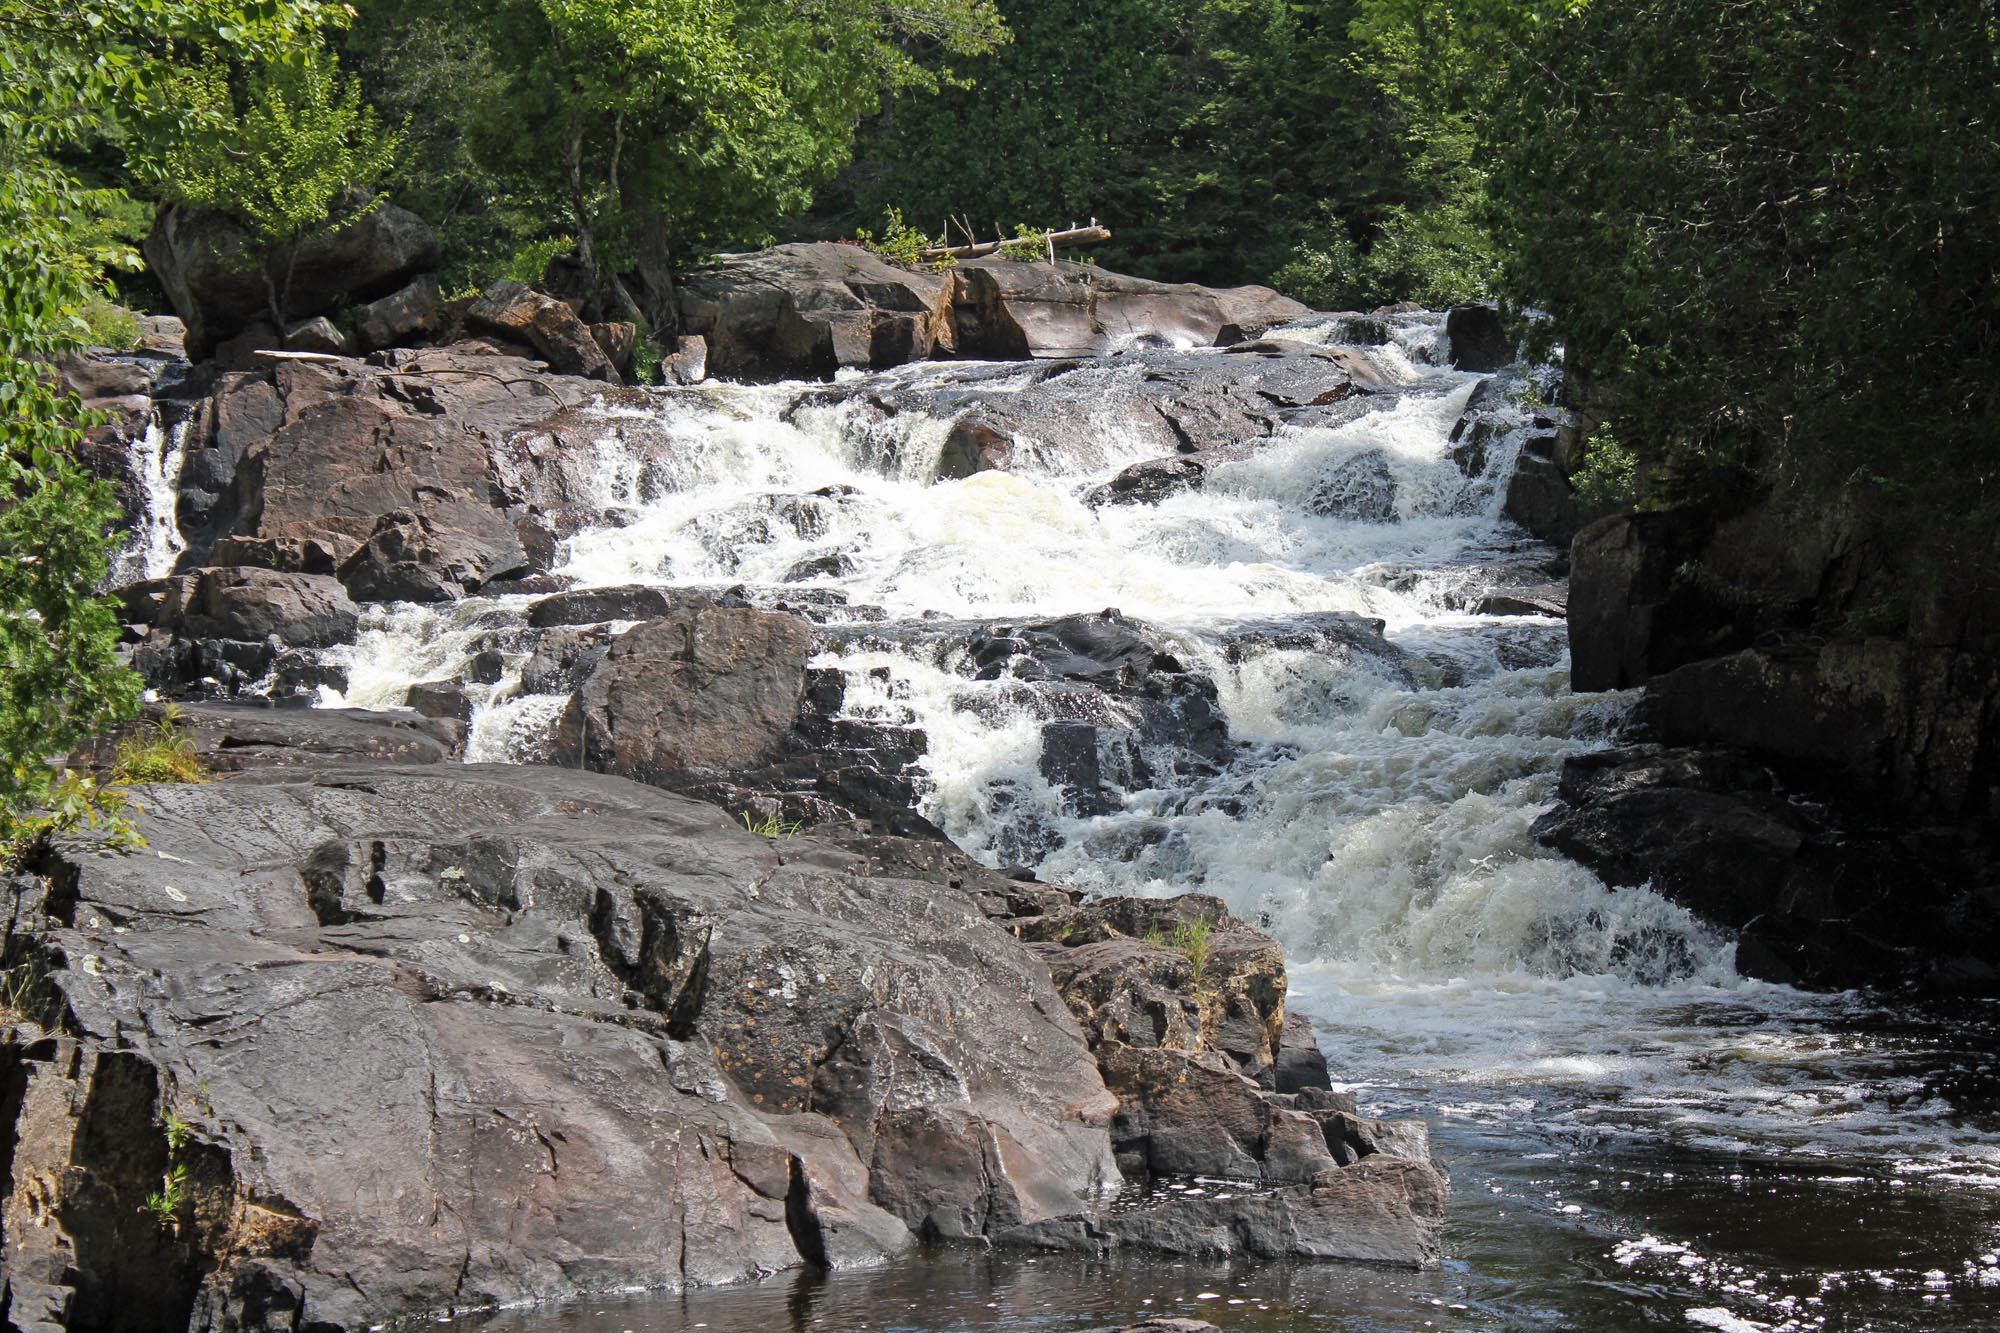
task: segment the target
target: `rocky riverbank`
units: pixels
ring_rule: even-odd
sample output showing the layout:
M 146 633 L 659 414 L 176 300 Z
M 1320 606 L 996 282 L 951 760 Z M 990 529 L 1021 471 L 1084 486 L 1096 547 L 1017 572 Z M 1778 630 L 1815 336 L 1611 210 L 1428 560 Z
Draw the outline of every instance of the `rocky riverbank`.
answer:
M 1545 841 L 1616 883 L 1648 883 L 1743 936 L 1738 963 L 1748 974 L 1813 986 L 1885 985 L 1954 994 L 2000 992 L 2000 575 L 2000 541 L 1993 532 L 1912 530 L 1891 496 L 1859 490 L 1830 497 L 1777 481 L 1725 511 L 1694 509 L 1605 518 L 1576 537 L 1569 622 L 1574 684 L 1580 690 L 1644 687 L 1629 733 L 1634 749 L 1573 761 L 1563 780 L 1563 804 L 1538 826 Z
M 208 748 L 240 770 L 215 785 L 139 789 L 141 852 L 62 846 L 12 881 L 10 956 L 40 959 L 43 978 L 5 1044 L 11 1191 L 0 1214 L 8 1248 L 9 1315 L 17 1328 L 364 1328 L 390 1318 L 603 1291 L 737 1280 L 799 1265 L 876 1263 L 923 1239 L 1175 1254 L 1435 1262 L 1444 1189 L 1419 1125 L 1368 1121 L 1328 1081 L 1309 1027 L 1286 1016 L 1281 951 L 1210 898 L 1100 901 L 983 869 L 946 844 L 829 823 L 797 836 L 761 837 L 718 809 L 615 777 L 560 769 L 449 765 L 425 728 L 362 716 L 204 705 L 193 712 Z M 1162 1187 L 1191 1174 L 1241 1183 L 1190 1197 Z

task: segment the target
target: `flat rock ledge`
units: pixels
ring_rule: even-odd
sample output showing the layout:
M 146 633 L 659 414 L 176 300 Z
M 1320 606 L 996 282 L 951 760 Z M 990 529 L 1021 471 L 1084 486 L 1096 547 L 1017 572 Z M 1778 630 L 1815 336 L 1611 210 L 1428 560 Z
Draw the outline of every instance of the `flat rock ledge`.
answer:
M 147 847 L 134 853 L 64 844 L 9 880 L 6 961 L 24 978 L 0 1041 L 0 1123 L 7 1127 L 0 1223 L 7 1320 L 15 1330 L 359 1330 L 410 1316 L 750 1279 L 798 1266 L 880 1263 L 920 1242 L 1433 1264 L 1445 1190 L 1419 1125 L 1370 1121 L 1333 1090 L 1309 1026 L 1284 1011 L 1284 963 L 1276 944 L 1208 899 L 1101 900 L 987 871 L 946 843 L 833 823 L 792 839 L 756 836 L 715 807 L 609 775 L 542 767 L 460 766 L 409 752 L 422 734 L 336 717 L 318 762 L 267 737 L 228 746 L 242 769 L 213 784 L 136 791 Z M 1193 1175 L 1239 1184 L 1196 1191 Z

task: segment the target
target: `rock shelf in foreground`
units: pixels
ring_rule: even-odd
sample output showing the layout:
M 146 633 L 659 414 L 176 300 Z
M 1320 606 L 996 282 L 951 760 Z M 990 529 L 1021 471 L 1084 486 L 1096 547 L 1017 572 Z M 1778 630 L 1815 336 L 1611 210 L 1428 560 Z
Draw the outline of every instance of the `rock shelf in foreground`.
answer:
M 129 854 L 68 848 L 11 881 L 13 957 L 33 952 L 48 972 L 36 1022 L 21 1022 L 0 1050 L 11 1163 L 4 1213 L 9 1317 L 19 1329 L 359 1329 L 418 1312 L 747 1279 L 802 1264 L 867 1264 L 924 1239 L 1194 1254 L 1267 1253 L 1422 1265 L 1435 1260 L 1443 1181 L 1429 1164 L 1420 1126 L 1380 1126 L 1326 1088 L 1283 1009 L 1284 977 L 1278 947 L 1210 900 L 1084 903 L 1065 889 L 1017 882 L 976 865 L 948 845 L 835 825 L 792 839 L 760 838 L 711 806 L 606 775 L 541 768 L 398 764 L 404 744 L 358 718 L 263 709 L 251 743 L 229 745 L 231 709 L 208 705 L 199 721 L 222 748 L 262 756 L 214 786 L 149 788 L 140 793 L 149 849 Z M 1172 1172 L 1243 1178 L 1241 1199 L 1116 1201 Z M 1197 972 L 1182 928 L 1199 923 L 1209 947 Z M 175 1195 L 161 1216 L 147 1210 L 163 1184 Z

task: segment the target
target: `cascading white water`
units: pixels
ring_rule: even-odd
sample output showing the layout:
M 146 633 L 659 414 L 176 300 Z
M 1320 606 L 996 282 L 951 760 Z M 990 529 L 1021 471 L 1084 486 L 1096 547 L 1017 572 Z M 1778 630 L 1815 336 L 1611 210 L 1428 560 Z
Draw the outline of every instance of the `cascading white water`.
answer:
M 558 572 L 582 584 L 777 585 L 817 561 L 801 586 L 834 589 L 897 620 L 1039 618 L 1113 608 L 1151 626 L 1212 679 L 1235 746 L 1220 771 L 1120 789 L 1108 813 L 1078 814 L 1040 769 L 1041 723 L 1007 688 L 919 650 L 856 646 L 817 659 L 847 673 L 849 715 L 913 722 L 927 734 L 925 813 L 990 864 L 1033 858 L 1044 877 L 1110 893 L 1212 892 L 1280 937 L 1291 961 L 1294 1003 L 1320 1022 L 1338 1069 L 1384 1107 L 1438 1108 L 1499 1123 L 1532 1106 L 1550 1122 L 1712 1143 L 1833 1151 L 1889 1143 L 1914 1162 L 2000 1170 L 2000 1144 L 1942 1134 L 1921 1116 L 1878 1112 L 1894 1080 L 1864 1054 L 1829 1057 L 1814 1027 L 1846 1003 L 1739 980 L 1728 941 L 1647 889 L 1611 889 L 1529 837 L 1566 756 L 1608 743 L 1630 700 L 1569 693 L 1560 622 L 1468 614 L 1469 596 L 1523 556 L 1524 538 L 1499 515 L 1519 436 L 1503 433 L 1468 477 L 1448 438 L 1479 378 L 1431 367 L 1437 323 L 1406 320 L 1371 358 L 1404 391 L 1344 426 L 1290 429 L 1158 505 L 1087 506 L 1082 499 L 1121 467 L 1159 452 L 1102 422 L 1088 468 L 1026 442 L 1015 469 L 935 482 L 950 417 L 871 412 L 861 394 L 820 402 L 804 384 L 660 391 L 656 411 L 674 446 L 665 464 L 633 455 L 607 425 L 596 498 L 607 519 L 565 542 Z M 538 759 L 564 697 L 520 693 L 525 598 L 473 598 L 446 607 L 375 609 L 351 651 L 345 703 L 391 708 L 412 682 L 457 676 L 478 646 L 500 643 L 507 668 L 475 711 L 469 759 Z M 1331 611 L 1379 617 L 1405 656 L 1400 662 L 1232 637 L 1241 627 Z M 884 390 L 947 386 L 976 371 L 981 395 L 1007 395 L 1029 381 L 984 367 L 914 366 L 871 377 Z M 1760 1024 L 1755 1056 L 1743 1055 L 1745 1016 Z M 1361 487 L 1370 518 L 1343 506 Z M 1298 337 L 1331 341 L 1332 325 Z
M 138 485 L 143 508 L 137 519 L 133 539 L 115 559 L 111 582 L 116 585 L 167 575 L 187 543 L 180 532 L 176 510 L 188 422 L 184 419 L 163 427 L 156 408 L 142 433 L 129 442 L 130 471 Z

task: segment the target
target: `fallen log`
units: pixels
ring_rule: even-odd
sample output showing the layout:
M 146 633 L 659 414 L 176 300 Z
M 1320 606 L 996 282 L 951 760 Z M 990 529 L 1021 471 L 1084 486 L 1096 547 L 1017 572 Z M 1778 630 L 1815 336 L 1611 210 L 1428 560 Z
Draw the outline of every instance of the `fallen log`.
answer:
M 921 252 L 920 259 L 930 262 L 946 259 L 959 260 L 979 258 L 993 254 L 1007 247 L 1021 247 L 1043 244 L 1043 237 L 1014 237 L 999 240 L 954 246 L 929 247 Z M 1111 239 L 1111 229 L 1094 224 L 1088 226 L 1072 228 L 1048 233 L 1045 242 L 1050 251 L 1098 243 Z

